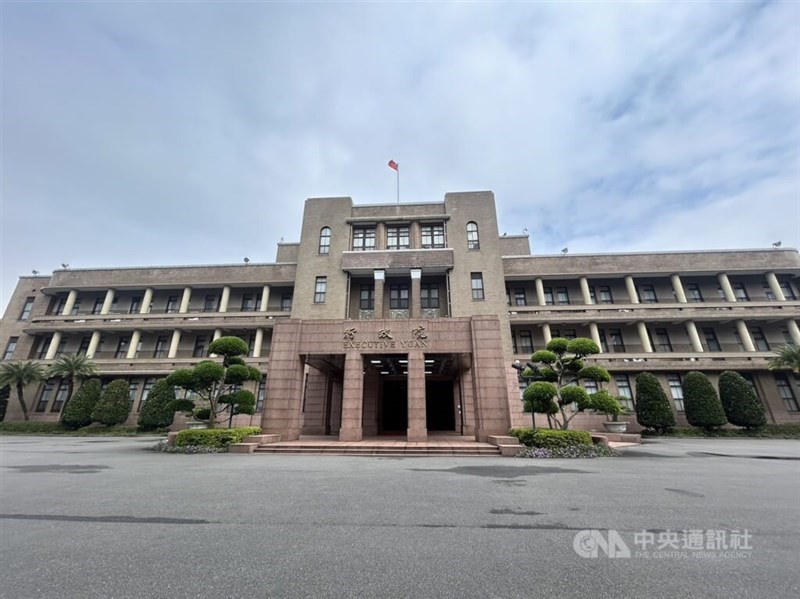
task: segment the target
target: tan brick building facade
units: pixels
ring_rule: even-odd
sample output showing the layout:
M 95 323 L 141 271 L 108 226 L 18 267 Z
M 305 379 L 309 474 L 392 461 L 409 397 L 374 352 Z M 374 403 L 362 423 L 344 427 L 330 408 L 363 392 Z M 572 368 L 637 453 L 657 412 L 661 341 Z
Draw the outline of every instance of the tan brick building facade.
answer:
M 156 378 L 205 358 L 210 341 L 223 335 L 240 335 L 250 346 L 249 362 L 267 375 L 257 389 L 258 414 L 236 418 L 293 440 L 302 434 L 329 434 L 347 441 L 386 433 L 420 441 L 432 433 L 464 434 L 480 440 L 530 422 L 530 416 L 523 414 L 514 360 L 523 361 L 554 336 L 594 338 L 603 351 L 595 360 L 613 372 L 609 390 L 626 398 L 631 409 L 635 375 L 645 370 L 657 374 L 682 420 L 681 375 L 690 370 L 702 370 L 715 379 L 722 370 L 737 370 L 750 380 L 773 422 L 800 421 L 797 380 L 789 373 L 771 373 L 765 368 L 774 348 L 786 343 L 800 344 L 798 285 L 800 255 L 792 249 L 549 256 L 530 256 L 528 236 L 500 236 L 492 192 L 448 193 L 442 203 L 354 205 L 350 198 L 308 199 L 299 243 L 279 243 L 275 264 L 61 270 L 50 276 L 21 277 L 3 317 L 0 336 L 2 360 L 37 360 L 46 365 L 62 353 L 84 353 L 94 359 L 105 381 L 124 377 L 131 383 L 132 423 Z M 34 419 L 56 420 L 67 390 L 56 380 L 27 390 Z M 581 415 L 573 421 L 589 429 L 600 423 L 598 417 Z M 13 396 L 6 419 L 22 417 Z

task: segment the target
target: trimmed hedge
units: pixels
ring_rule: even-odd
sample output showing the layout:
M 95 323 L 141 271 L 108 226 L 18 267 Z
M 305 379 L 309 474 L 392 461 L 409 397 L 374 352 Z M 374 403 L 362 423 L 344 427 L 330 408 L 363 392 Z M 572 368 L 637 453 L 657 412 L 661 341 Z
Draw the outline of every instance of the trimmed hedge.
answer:
M 706 375 L 700 372 L 693 371 L 686 374 L 683 381 L 684 406 L 687 422 L 692 426 L 708 429 L 719 427 L 727 424 L 727 419 L 716 390 Z
M 50 434 L 55 433 L 66 432 L 59 422 L 29 421 L 21 421 L 19 422 L 4 422 L 0 423 L 0 433 L 17 433 L 32 434 L 43 433 Z
M 175 396 L 174 387 L 168 383 L 166 379 L 162 378 L 155 382 L 140 412 L 137 423 L 140 430 L 146 431 L 169 427 L 172 423 L 174 418 L 174 411 L 168 408 L 169 404 L 175 400 Z
M 509 435 L 518 438 L 522 444 L 528 447 L 537 447 L 551 449 L 569 447 L 577 445 L 592 445 L 591 435 L 587 431 L 571 430 L 549 429 L 536 429 L 535 431 L 529 427 L 509 429 Z
M 179 447 L 193 446 L 206 447 L 212 447 L 224 449 L 228 447 L 229 444 L 241 442 L 244 437 L 261 433 L 261 428 L 257 427 L 236 427 L 238 428 L 218 429 L 193 429 L 181 431 L 176 437 L 175 441 L 175 445 Z
M 660 432 L 664 432 L 676 426 L 676 420 L 669 401 L 657 378 L 649 372 L 643 372 L 635 378 L 636 416 L 639 424 L 647 429 L 651 429 Z
M 762 427 L 756 429 L 726 428 L 709 430 L 694 428 L 674 428 L 664 434 L 664 436 L 681 438 L 688 437 L 695 438 L 704 437 L 725 438 L 723 437 L 744 438 L 800 439 L 800 423 L 785 423 L 783 424 L 767 424 Z M 651 432 L 645 431 L 642 436 L 661 436 L 656 435 Z
M 123 423 L 128 417 L 130 410 L 130 388 L 128 382 L 123 379 L 116 379 L 110 383 L 102 393 L 99 401 L 95 406 L 91 415 L 93 421 L 99 422 L 107 426 L 117 425 Z
M 764 410 L 755 393 L 747 381 L 737 372 L 725 371 L 719 376 L 719 395 L 726 417 L 731 424 L 750 429 L 758 428 L 766 424 L 767 420 Z
M 99 401 L 101 397 L 101 385 L 99 380 L 95 379 L 90 379 L 82 384 L 80 388 L 76 391 L 62 414 L 61 421 L 64 427 L 70 429 L 76 429 L 87 426 L 92 423 L 92 412 Z
M 114 426 L 110 427 L 97 427 L 89 426 L 74 430 L 63 427 L 60 422 L 44 421 L 21 421 L 19 422 L 8 422 L 0 423 L 0 434 L 11 434 L 52 435 L 78 437 L 108 436 L 115 437 L 137 437 L 137 427 Z M 155 432 L 166 432 L 165 430 Z

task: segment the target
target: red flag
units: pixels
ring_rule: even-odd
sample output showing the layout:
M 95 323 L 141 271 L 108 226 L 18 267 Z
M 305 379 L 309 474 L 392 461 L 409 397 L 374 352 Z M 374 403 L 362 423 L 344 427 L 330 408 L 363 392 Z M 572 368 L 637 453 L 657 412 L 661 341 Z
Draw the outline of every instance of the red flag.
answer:
M 388 166 L 396 171 L 399 171 L 399 165 L 394 160 L 390 160 L 388 163 Z

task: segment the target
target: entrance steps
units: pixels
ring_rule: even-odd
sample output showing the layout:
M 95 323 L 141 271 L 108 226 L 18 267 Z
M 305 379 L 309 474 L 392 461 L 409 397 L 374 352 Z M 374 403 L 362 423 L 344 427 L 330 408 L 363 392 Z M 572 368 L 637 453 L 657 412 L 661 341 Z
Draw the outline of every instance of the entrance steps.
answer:
M 373 438 L 360 441 L 341 442 L 332 437 L 303 439 L 295 441 L 261 444 L 255 449 L 255 453 L 264 454 L 325 455 L 403 457 L 448 456 L 470 457 L 500 456 L 501 452 L 498 446 L 465 439 L 460 437 L 434 438 L 424 442 L 407 442 L 403 440 Z

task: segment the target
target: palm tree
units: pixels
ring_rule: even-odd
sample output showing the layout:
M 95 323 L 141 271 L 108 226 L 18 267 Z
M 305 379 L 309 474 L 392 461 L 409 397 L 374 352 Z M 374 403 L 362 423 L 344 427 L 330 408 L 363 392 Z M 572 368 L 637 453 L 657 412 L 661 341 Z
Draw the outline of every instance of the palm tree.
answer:
M 45 378 L 45 372 L 43 367 L 39 363 L 31 362 L 23 363 L 8 363 L 0 365 L 0 387 L 7 385 L 16 387 L 18 400 L 22 409 L 25 422 L 29 420 L 29 412 L 24 399 L 23 391 L 24 387 L 32 383 L 39 382 Z
M 800 346 L 796 345 L 788 344 L 778 348 L 774 352 L 776 355 L 768 364 L 769 369 L 773 370 L 780 369 L 787 369 L 791 370 L 795 373 L 800 373 Z
M 84 355 L 79 354 L 75 355 L 61 355 L 53 365 L 48 369 L 47 378 L 56 378 L 67 379 L 68 383 L 68 391 L 66 400 L 63 404 L 61 414 L 63 415 L 66 411 L 67 406 L 72 397 L 74 389 L 77 383 L 81 382 L 85 379 L 97 374 L 97 370 L 95 365 L 91 359 Z

